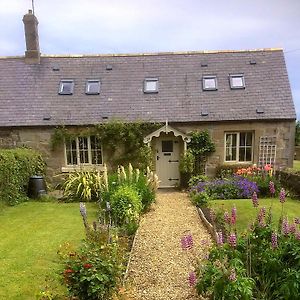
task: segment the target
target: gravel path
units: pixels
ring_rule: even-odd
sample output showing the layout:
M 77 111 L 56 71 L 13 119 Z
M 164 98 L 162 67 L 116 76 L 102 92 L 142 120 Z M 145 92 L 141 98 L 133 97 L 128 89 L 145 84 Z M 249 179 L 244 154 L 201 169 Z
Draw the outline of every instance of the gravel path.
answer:
M 172 300 L 201 299 L 196 294 L 194 288 L 189 287 L 188 276 L 189 272 L 193 271 L 193 266 L 196 262 L 196 257 L 201 258 L 206 254 L 210 241 L 210 236 L 202 224 L 195 208 L 190 202 L 186 193 L 171 191 L 159 191 L 157 197 L 157 201 L 150 212 L 145 215 L 141 221 L 133 250 L 126 283 L 129 285 L 131 291 L 129 299 L 142 300 Z M 188 232 L 192 234 L 194 242 L 194 246 L 192 250 L 182 250 L 180 241 L 182 236 Z

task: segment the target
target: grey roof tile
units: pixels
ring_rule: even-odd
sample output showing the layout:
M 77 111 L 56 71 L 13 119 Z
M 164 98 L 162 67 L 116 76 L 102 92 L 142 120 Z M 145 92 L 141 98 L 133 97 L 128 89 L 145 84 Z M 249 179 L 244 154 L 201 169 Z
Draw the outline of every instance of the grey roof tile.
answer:
M 0 58 L 0 126 L 73 125 L 91 124 L 103 122 L 103 116 L 128 121 L 139 120 L 163 122 L 167 119 L 171 122 L 238 120 L 295 119 L 296 116 L 282 50 L 259 50 L 257 51 L 235 51 L 208 53 L 203 52 L 179 54 L 120 55 L 68 57 L 60 57 L 42 56 L 40 65 L 26 65 L 23 57 Z M 246 88 L 242 90 L 230 90 L 228 75 L 232 73 L 244 73 Z M 145 77 L 159 77 L 159 92 L 155 94 L 143 94 L 143 82 Z M 85 95 L 85 80 L 93 78 L 101 79 L 101 91 L 99 95 Z M 58 95 L 59 81 L 62 79 L 75 79 L 74 95 Z M 216 75 L 218 80 L 218 91 L 202 91 L 202 75 Z M 256 108 L 264 106 L 264 114 L 256 114 Z M 206 116 L 200 116 L 203 109 L 210 113 Z M 43 120 L 45 115 L 51 115 L 51 120 Z M 108 64 L 112 66 L 112 70 L 105 70 Z M 200 67 L 203 62 L 207 63 L 207 67 Z M 53 66 L 59 67 L 59 71 L 54 71 Z M 255 65 L 248 63 L 254 59 Z

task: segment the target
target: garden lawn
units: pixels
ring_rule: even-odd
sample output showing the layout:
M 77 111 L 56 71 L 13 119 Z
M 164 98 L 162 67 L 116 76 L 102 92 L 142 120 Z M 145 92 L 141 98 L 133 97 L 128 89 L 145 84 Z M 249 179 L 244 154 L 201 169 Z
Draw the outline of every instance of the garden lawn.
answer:
M 277 228 L 278 221 L 281 215 L 282 205 L 277 197 L 272 200 L 271 198 L 259 199 L 259 205 L 258 210 L 254 208 L 251 199 L 245 199 L 223 200 L 215 200 L 211 202 L 211 207 L 216 210 L 226 210 L 230 213 L 233 206 L 235 205 L 237 209 L 237 228 L 238 232 L 242 232 L 247 229 L 249 225 L 253 222 L 258 212 L 259 208 L 266 207 L 267 211 L 271 205 L 272 201 L 273 201 L 272 209 L 273 221 L 274 228 L 278 229 Z M 300 201 L 287 198 L 283 206 L 283 216 L 287 215 L 289 217 L 289 221 L 296 217 L 300 217 Z
M 293 165 L 293 169 L 297 171 L 300 171 L 300 161 L 298 160 L 294 160 Z
M 84 229 L 79 210 L 79 203 L 27 202 L 14 207 L 7 207 L 0 215 L 0 299 L 35 299 L 36 295 L 46 286 L 45 277 L 55 279 L 60 268 L 58 261 L 57 251 L 60 245 L 69 242 L 76 247 L 84 237 Z M 96 204 L 88 204 L 87 207 L 88 216 L 91 221 L 96 219 L 96 214 L 97 208 Z

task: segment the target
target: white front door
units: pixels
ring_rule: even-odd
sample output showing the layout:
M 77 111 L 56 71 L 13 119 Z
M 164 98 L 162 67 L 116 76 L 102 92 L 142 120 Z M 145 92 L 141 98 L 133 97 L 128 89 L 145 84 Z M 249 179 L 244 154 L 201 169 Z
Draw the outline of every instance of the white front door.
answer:
M 179 138 L 175 137 L 170 137 L 166 136 L 160 137 L 156 140 L 156 172 L 159 178 L 160 182 L 159 187 L 172 187 L 180 185 L 179 161 Z

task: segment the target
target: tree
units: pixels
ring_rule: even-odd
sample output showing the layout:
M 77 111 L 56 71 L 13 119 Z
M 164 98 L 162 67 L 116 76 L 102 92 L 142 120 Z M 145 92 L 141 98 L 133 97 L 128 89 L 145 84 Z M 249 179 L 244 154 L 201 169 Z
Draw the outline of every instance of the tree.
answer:
M 295 144 L 296 146 L 300 146 L 300 121 L 297 121 L 296 124 L 295 139 Z

